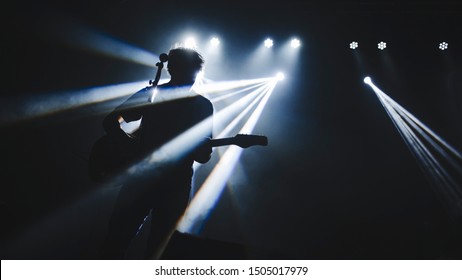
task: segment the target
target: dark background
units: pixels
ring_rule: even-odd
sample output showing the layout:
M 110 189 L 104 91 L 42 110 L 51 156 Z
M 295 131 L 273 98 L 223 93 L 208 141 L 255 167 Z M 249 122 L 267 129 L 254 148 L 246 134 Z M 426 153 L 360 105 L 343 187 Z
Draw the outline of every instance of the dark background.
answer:
M 373 92 L 361 80 L 369 74 L 379 87 L 457 149 L 462 151 L 462 68 L 462 6 L 456 1 L 272 1 L 267 3 L 247 1 L 139 1 L 16 1 L 13 8 L 2 9 L 2 114 L 8 115 L 16 103 L 63 91 L 127 82 L 152 79 L 153 68 L 93 53 L 56 40 L 49 33 L 64 32 L 74 23 L 83 24 L 153 53 L 166 52 L 171 45 L 171 35 L 186 29 L 212 31 L 226 39 L 226 70 L 217 79 L 230 80 L 245 79 L 239 69 L 242 60 L 269 34 L 277 43 L 295 34 L 303 43 L 295 72 L 276 88 L 255 131 L 268 136 L 270 145 L 245 150 L 233 177 L 198 237 L 177 241 L 169 252 L 171 258 L 383 259 L 461 259 L 460 224 L 452 219 Z M 22 122 L 3 124 L 1 129 L 2 259 L 95 259 L 115 195 L 113 191 L 102 190 L 87 177 L 86 162 L 91 146 L 102 133 L 101 120 L 105 113 L 90 106 Z M 375 46 L 383 39 L 389 47 L 381 53 Z M 441 41 L 449 42 L 449 49 L 442 53 L 437 47 Z M 361 47 L 353 52 L 348 47 L 352 40 L 358 41 Z

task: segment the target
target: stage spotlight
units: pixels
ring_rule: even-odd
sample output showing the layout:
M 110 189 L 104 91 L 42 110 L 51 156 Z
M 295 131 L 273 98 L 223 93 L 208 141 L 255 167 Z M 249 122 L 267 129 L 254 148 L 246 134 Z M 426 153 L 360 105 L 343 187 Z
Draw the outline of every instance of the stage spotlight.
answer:
M 219 45 L 220 43 L 219 39 L 215 37 L 213 37 L 210 42 L 213 47 L 215 47 Z
M 350 49 L 355 49 L 359 47 L 359 46 L 358 42 L 353 41 L 353 42 L 350 43 Z
M 363 83 L 370 85 L 372 82 L 370 77 L 368 76 L 366 77 L 365 77 L 363 81 L 365 82 Z
M 184 47 L 186 48 L 195 49 L 197 48 L 197 45 L 195 39 L 192 37 L 190 37 L 186 39 L 184 43 Z
M 387 47 L 386 43 L 382 41 L 379 43 L 378 44 L 378 49 L 383 50 Z
M 295 38 L 291 40 L 291 47 L 293 48 L 297 48 L 301 46 L 300 40 L 299 40 Z
M 439 49 L 442 50 L 446 50 L 448 47 L 448 43 L 447 42 L 443 42 L 439 44 Z
M 284 73 L 280 72 L 279 71 L 276 75 L 276 79 L 279 81 L 281 81 L 285 79 L 285 77 Z
M 267 48 L 271 48 L 273 45 L 273 40 L 269 38 L 264 41 L 264 46 Z

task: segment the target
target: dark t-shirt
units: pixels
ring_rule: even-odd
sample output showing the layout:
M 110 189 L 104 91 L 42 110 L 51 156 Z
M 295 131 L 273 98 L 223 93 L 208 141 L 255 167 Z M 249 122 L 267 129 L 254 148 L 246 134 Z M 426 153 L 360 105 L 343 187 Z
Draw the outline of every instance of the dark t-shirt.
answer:
M 194 158 L 189 148 L 183 150 L 185 145 L 196 145 L 206 137 L 212 137 L 212 131 L 213 105 L 208 99 L 196 93 L 190 91 L 189 88 L 170 87 L 167 85 L 162 85 L 157 88 L 155 94 L 153 87 L 148 87 L 138 92 L 126 101 L 124 107 L 131 108 L 122 110 L 121 115 L 126 122 L 134 121 L 141 119 L 141 124 L 137 135 L 140 141 L 140 151 L 141 155 L 146 156 L 155 151 L 167 143 L 191 129 L 198 130 L 190 137 L 193 139 L 185 138 L 188 140 L 183 145 L 178 147 L 180 159 L 176 164 L 175 172 L 179 172 L 185 175 L 191 176 L 191 168 Z

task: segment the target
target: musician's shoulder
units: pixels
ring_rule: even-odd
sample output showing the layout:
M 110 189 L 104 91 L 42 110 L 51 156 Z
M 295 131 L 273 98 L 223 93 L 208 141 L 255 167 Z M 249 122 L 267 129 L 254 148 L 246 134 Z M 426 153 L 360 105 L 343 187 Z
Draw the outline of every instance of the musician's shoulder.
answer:
M 165 83 L 164 83 L 157 86 L 157 88 L 162 89 L 166 89 L 171 88 L 174 86 L 169 82 Z
M 211 103 L 210 99 L 206 96 L 202 94 L 196 92 L 191 96 L 194 97 L 198 102 L 205 103 Z
M 209 98 L 206 97 L 200 94 L 198 94 L 194 97 L 197 103 L 200 106 L 204 108 L 206 108 L 213 111 L 213 105 Z

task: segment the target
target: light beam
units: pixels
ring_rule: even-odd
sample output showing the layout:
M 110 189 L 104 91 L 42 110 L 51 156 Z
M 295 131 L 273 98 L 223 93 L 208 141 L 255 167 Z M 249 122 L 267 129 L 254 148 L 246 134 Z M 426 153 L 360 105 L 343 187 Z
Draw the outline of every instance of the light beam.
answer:
M 83 49 L 92 52 L 119 59 L 135 63 L 152 67 L 156 67 L 156 63 L 158 62 L 158 55 L 115 38 L 112 36 L 75 22 L 69 23 L 59 23 L 67 26 L 64 28 L 49 30 L 50 35 L 63 42 L 71 46 Z
M 7 124 L 50 115 L 81 107 L 93 104 L 100 103 L 130 95 L 147 85 L 147 81 L 139 81 L 114 85 L 110 85 L 77 90 L 54 93 L 33 97 L 29 97 L 21 99 L 15 98 L 16 99 L 4 98 L 0 101 L 8 109 L 0 111 L 0 124 Z M 101 108 L 102 112 L 111 110 L 111 108 Z
M 218 163 L 198 191 L 191 202 L 177 228 L 180 231 L 192 233 L 198 233 L 215 205 L 225 186 L 231 174 L 241 155 L 242 151 L 239 147 L 231 146 L 225 152 Z M 257 107 L 242 128 L 239 133 L 251 133 L 257 122 L 276 84 L 274 81 L 267 89 L 262 100 L 259 103 Z
M 369 78 L 368 84 L 373 90 L 377 96 L 413 155 L 424 173 L 429 179 L 438 197 L 439 197 L 451 216 L 455 218 L 457 221 L 462 222 L 462 154 L 449 144 L 441 137 L 434 132 L 428 127 L 372 83 Z

